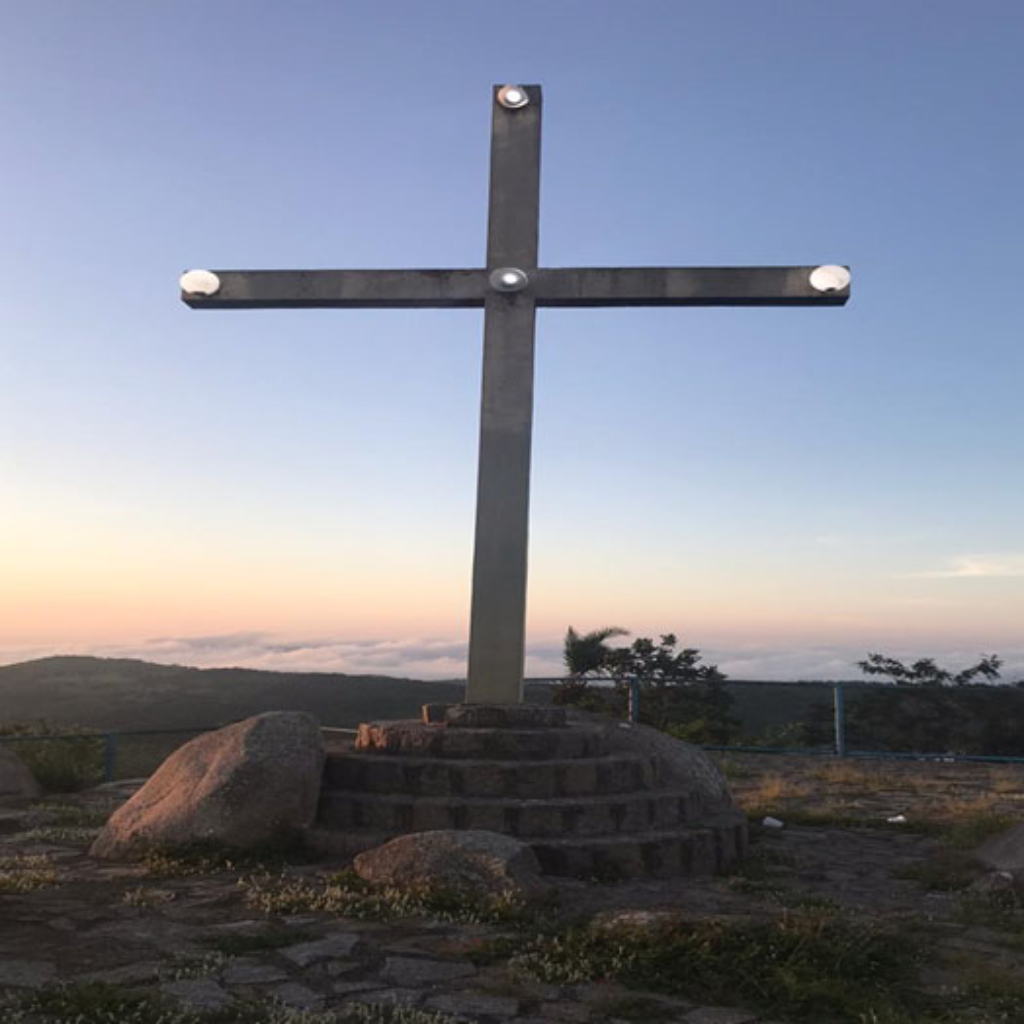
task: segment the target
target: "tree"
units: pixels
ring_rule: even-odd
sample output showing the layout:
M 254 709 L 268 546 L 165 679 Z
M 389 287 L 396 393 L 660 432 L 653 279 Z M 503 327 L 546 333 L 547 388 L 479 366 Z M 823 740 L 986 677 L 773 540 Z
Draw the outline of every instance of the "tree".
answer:
M 628 630 L 615 626 L 604 627 L 581 635 L 571 626 L 567 630 L 563 647 L 563 661 L 571 677 L 579 679 L 602 670 L 611 651 L 606 642 L 610 638 L 617 636 L 628 636 Z
M 723 687 L 726 677 L 715 665 L 702 664 L 699 650 L 691 648 L 676 649 L 678 640 L 674 634 L 664 634 L 657 644 L 649 638 L 638 638 L 631 646 L 610 651 L 604 663 L 617 682 L 617 688 L 624 696 L 632 680 L 637 680 L 640 688 L 640 720 L 692 742 L 726 743 L 735 732 L 739 724 L 728 713 L 733 700 Z
M 919 659 L 908 666 L 898 660 L 876 653 L 870 653 L 866 659 L 857 663 L 864 674 L 888 676 L 894 684 L 931 686 L 966 685 L 980 675 L 991 681 L 999 678 L 1002 661 L 997 655 L 982 656 L 978 663 L 955 674 L 949 670 L 939 667 L 932 658 Z

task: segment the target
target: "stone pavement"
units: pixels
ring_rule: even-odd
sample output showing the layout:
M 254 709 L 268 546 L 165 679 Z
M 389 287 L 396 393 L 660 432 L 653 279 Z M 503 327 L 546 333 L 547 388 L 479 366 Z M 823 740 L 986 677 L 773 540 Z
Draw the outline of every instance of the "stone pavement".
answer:
M 660 1020 L 704 1024 L 752 1024 L 763 1019 L 739 1008 L 702 1006 L 657 995 L 631 992 L 613 984 L 545 985 L 513 974 L 504 964 L 477 966 L 468 957 L 495 928 L 415 919 L 387 922 L 339 919 L 329 914 L 266 916 L 247 906 L 234 873 L 177 877 L 153 877 L 143 865 L 93 861 L 85 855 L 90 829 L 59 823 L 66 811 L 41 809 L 7 809 L 0 824 L 0 873 L 30 858 L 47 863 L 53 882 L 25 892 L 0 891 L 0 998 L 56 982 L 101 981 L 135 991 L 160 992 L 169 1002 L 197 1010 L 216 1010 L 239 998 L 253 997 L 340 1019 L 349 1003 L 392 1004 L 439 1012 L 458 1022 L 570 1022 L 615 1021 L 641 1002 Z M 51 802 L 110 810 L 130 792 L 131 785 L 103 787 L 79 797 L 62 797 Z M 327 869 L 308 865 L 290 869 L 301 878 Z M 577 897 L 593 886 L 575 882 Z M 261 936 L 270 948 L 258 948 Z
M 247 904 L 236 871 L 160 878 L 142 865 L 92 861 L 85 854 L 91 834 L 85 823 L 50 803 L 41 809 L 9 808 L 0 813 L 0 997 L 54 983 L 99 980 L 133 991 L 159 992 L 170 1002 L 198 1009 L 216 1009 L 246 996 L 322 1015 L 309 1021 L 341 1020 L 352 1003 L 402 1005 L 468 1022 L 579 1022 L 643 1020 L 697 1024 L 769 1024 L 769 1019 L 743 1007 L 703 1005 L 606 984 L 553 985 L 528 980 L 502 964 L 476 965 L 473 955 L 482 942 L 502 931 L 494 926 L 424 920 L 360 921 L 325 913 L 267 916 Z M 675 908 L 689 918 L 765 916 L 800 901 L 827 900 L 867 914 L 927 917 L 937 951 L 997 962 L 1024 976 L 1024 954 L 1018 937 L 957 917 L 958 893 L 926 892 L 905 874 L 935 850 L 932 838 L 891 829 L 807 827 L 755 832 L 753 869 L 725 878 L 642 879 L 610 886 L 562 879 L 560 920 L 628 910 Z M 128 783 L 59 799 L 60 803 L 108 813 L 132 791 Z M 939 994 L 952 983 L 948 971 L 929 963 L 922 969 L 921 984 Z M 339 866 L 312 864 L 288 868 L 297 879 L 315 879 Z M 11 891 L 19 863 L 29 891 Z

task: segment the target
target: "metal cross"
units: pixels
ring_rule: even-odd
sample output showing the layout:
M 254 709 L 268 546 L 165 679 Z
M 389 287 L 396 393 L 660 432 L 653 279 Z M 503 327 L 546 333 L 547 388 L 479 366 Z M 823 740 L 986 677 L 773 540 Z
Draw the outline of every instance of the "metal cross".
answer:
M 487 257 L 484 269 L 425 270 L 191 271 L 182 276 L 182 299 L 194 309 L 303 308 L 484 308 L 485 317 L 476 531 L 466 701 L 473 703 L 515 703 L 522 700 L 527 575 L 528 515 L 533 394 L 535 312 L 537 307 L 658 306 L 829 306 L 845 304 L 849 296 L 849 271 L 840 266 L 563 268 L 538 268 L 539 179 L 542 97 L 540 85 L 494 87 L 492 125 Z

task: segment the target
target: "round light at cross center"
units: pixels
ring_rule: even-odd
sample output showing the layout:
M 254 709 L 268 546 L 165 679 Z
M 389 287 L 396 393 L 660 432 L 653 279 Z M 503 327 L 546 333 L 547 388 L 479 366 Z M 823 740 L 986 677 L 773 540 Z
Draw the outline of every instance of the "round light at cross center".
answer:
M 497 98 L 500 103 L 507 108 L 514 109 L 521 108 L 529 103 L 529 98 L 524 87 L 513 85 L 505 85 L 499 90 Z
M 205 270 L 190 270 L 181 275 L 179 282 L 181 290 L 186 294 L 193 295 L 214 295 L 220 288 L 221 281 L 215 273 Z
M 504 292 L 515 292 L 523 290 L 529 283 L 528 275 L 522 269 L 511 267 L 495 269 L 489 276 L 490 286 L 497 291 Z
M 846 267 L 838 265 L 823 265 L 815 268 L 809 276 L 809 282 L 814 289 L 823 292 L 841 291 L 849 286 L 851 281 L 851 273 Z

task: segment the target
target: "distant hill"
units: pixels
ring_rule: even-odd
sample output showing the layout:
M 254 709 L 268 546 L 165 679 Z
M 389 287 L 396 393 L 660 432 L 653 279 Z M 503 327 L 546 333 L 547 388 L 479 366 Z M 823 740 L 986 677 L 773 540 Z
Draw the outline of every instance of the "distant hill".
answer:
M 184 729 L 232 722 L 267 710 L 303 710 L 314 714 L 325 726 L 353 726 L 368 719 L 416 717 L 424 702 L 460 700 L 463 685 L 450 682 L 429 682 L 385 676 L 360 676 L 335 673 L 293 673 L 235 668 L 204 669 L 156 664 L 139 660 L 60 656 L 0 667 L 0 724 L 44 719 L 54 724 L 87 726 L 108 731 L 127 731 L 149 729 Z
M 56 725 L 83 725 L 107 731 L 190 728 L 219 725 L 268 710 L 296 709 L 311 712 L 326 726 L 352 727 L 367 719 L 416 717 L 423 702 L 461 700 L 464 683 L 457 681 L 424 681 L 380 675 L 366 676 L 331 673 L 299 673 L 238 668 L 203 669 L 133 660 L 61 655 L 0 667 L 0 724 L 44 719 Z M 805 718 L 813 705 L 832 705 L 830 683 L 776 684 L 731 680 L 726 687 L 735 700 L 733 710 L 747 735 L 756 736 L 791 721 Z M 550 700 L 550 686 L 528 685 L 528 700 L 543 702 Z

